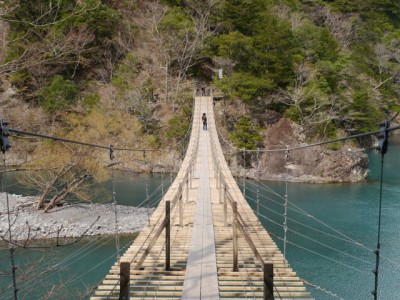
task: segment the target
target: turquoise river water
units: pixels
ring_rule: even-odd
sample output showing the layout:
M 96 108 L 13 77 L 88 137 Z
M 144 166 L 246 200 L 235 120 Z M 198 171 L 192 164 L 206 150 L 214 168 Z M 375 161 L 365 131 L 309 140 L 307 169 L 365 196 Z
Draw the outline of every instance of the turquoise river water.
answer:
M 317 287 L 307 286 L 316 299 L 347 299 L 356 300 L 373 299 L 374 277 L 372 271 L 375 267 L 375 256 L 373 251 L 376 247 L 379 197 L 380 157 L 378 153 L 370 152 L 370 174 L 366 182 L 353 184 L 309 184 L 287 183 L 289 204 L 288 208 L 287 257 L 290 264 L 299 276 Z M 100 237 L 85 240 L 72 246 L 41 250 L 16 250 L 16 257 L 19 293 L 20 299 L 74 299 L 85 298 L 86 292 L 103 278 L 115 260 L 115 239 L 111 237 Z M 381 242 L 381 256 L 379 279 L 378 299 L 387 300 L 400 300 L 400 162 L 399 157 L 400 145 L 390 145 L 389 151 L 385 158 L 384 171 Z M 259 186 L 260 214 L 262 222 L 283 251 L 283 197 L 286 187 L 285 183 L 263 182 L 263 186 Z M 118 202 L 127 205 L 136 205 L 145 199 L 145 180 L 149 185 L 150 193 L 160 185 L 162 179 L 158 176 L 124 176 L 124 180 L 118 180 L 116 188 Z M 4 249 L 0 251 L 0 299 L 12 299 L 12 288 L 3 289 L 11 282 L 8 250 Z M 256 210 L 257 184 L 253 181 L 246 181 L 246 195 L 251 206 Z M 121 237 L 121 248 L 126 249 L 132 237 Z M 103 190 L 110 190 L 110 184 L 103 185 Z

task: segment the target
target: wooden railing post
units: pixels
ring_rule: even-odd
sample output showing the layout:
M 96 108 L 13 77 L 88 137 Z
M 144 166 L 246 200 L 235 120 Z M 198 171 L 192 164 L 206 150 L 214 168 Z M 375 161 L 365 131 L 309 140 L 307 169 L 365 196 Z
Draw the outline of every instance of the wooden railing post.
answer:
M 166 240 L 165 251 L 166 267 L 166 271 L 169 271 L 170 269 L 170 201 L 166 201 L 165 214 L 165 224 Z
M 192 187 L 193 175 L 193 165 L 192 165 L 191 164 L 190 171 L 190 189 L 194 188 Z M 192 163 L 193 164 L 193 161 Z
M 217 189 L 221 188 L 219 186 L 220 177 L 220 173 L 219 171 L 217 162 L 215 162 L 216 166 L 216 187 Z
M 191 179 L 187 178 L 186 183 L 186 203 L 189 203 L 189 180 Z
M 227 219 L 227 198 L 226 187 L 226 183 L 224 186 L 224 194 L 223 199 L 224 203 L 223 201 L 224 207 L 224 226 L 226 227 L 228 226 Z
M 222 202 L 222 190 L 223 190 L 220 185 L 218 196 L 219 200 L 218 198 L 220 205 Z
M 238 271 L 238 234 L 237 213 L 237 203 L 236 201 L 232 203 L 233 213 L 233 271 L 236 272 Z
M 263 265 L 264 279 L 264 294 L 263 299 L 266 300 L 274 300 L 273 291 L 273 264 L 269 263 L 267 263 Z
M 130 298 L 130 263 L 128 262 L 121 262 L 120 265 L 120 293 L 119 300 L 129 300 Z
M 181 194 L 178 201 L 179 201 L 179 221 L 180 227 L 183 227 L 183 194 L 182 196 L 183 191 L 181 191 Z

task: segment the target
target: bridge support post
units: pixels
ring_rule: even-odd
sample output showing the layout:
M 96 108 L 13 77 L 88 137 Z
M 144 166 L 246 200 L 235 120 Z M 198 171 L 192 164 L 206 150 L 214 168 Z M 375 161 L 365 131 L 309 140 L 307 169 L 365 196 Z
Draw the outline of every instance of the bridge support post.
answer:
M 222 202 L 222 187 L 221 189 L 222 185 L 222 182 L 220 185 L 218 196 L 219 204 L 223 203 Z
M 121 262 L 120 265 L 120 291 L 119 300 L 129 300 L 130 298 L 130 263 L 128 262 Z
M 226 188 L 226 183 L 224 186 L 224 194 L 223 198 L 224 210 L 224 226 L 226 227 L 228 226 L 227 219 L 227 192 L 226 194 L 227 189 Z
M 183 192 L 182 190 L 182 193 L 178 201 L 179 201 L 179 223 L 180 227 L 183 227 L 183 194 L 182 196 Z
M 218 168 L 218 164 L 215 165 L 217 166 L 216 173 L 216 188 L 219 189 L 220 175 L 219 169 Z
M 263 299 L 266 300 L 274 300 L 273 291 L 273 264 L 269 263 L 267 263 L 263 265 L 264 279 L 264 292 Z
M 170 201 L 166 201 L 165 214 L 165 223 L 166 241 L 165 250 L 166 268 L 165 266 L 166 271 L 169 271 L 170 269 Z
M 193 175 L 193 166 L 191 166 L 190 169 L 189 175 L 190 181 L 189 179 L 190 183 L 190 189 L 194 188 L 192 187 Z
M 186 181 L 186 188 L 185 186 L 186 190 L 186 203 L 189 203 L 189 179 L 190 181 L 189 176 Z
M 236 201 L 232 203 L 233 213 L 233 271 L 236 272 L 238 271 L 238 226 L 237 221 L 238 223 L 237 216 L 237 203 Z

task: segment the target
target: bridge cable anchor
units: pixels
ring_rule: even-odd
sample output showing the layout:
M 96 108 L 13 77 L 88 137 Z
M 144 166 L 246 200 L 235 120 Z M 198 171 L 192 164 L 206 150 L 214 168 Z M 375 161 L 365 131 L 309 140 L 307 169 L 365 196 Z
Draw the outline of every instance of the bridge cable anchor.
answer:
M 9 134 L 8 123 L 2 121 L 4 120 L 0 119 L 0 147 L 2 152 L 4 153 L 10 149 L 11 147 L 11 145 L 8 139 Z
M 379 124 L 380 128 L 378 136 L 378 144 L 377 148 L 383 156 L 387 152 L 389 143 L 389 135 L 388 130 L 390 127 L 390 122 L 391 121 L 387 120 Z

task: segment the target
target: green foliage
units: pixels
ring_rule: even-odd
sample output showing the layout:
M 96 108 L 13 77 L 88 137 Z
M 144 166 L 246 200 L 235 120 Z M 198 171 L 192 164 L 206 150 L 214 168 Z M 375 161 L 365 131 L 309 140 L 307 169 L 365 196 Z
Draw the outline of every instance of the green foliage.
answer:
M 21 69 L 23 70 L 20 70 L 11 74 L 10 73 L 9 79 L 12 84 L 16 87 L 19 88 L 23 88 L 26 84 L 26 82 L 30 80 L 30 76 L 29 72 L 25 69 Z
M 193 23 L 186 13 L 180 7 L 174 6 L 175 7 L 168 8 L 160 23 L 160 30 L 179 36 L 177 37 L 183 37 L 190 32 L 194 30 Z M 179 49 L 175 49 L 176 52 Z
M 250 59 L 253 54 L 254 50 L 252 45 L 253 39 L 243 34 L 238 31 L 234 31 L 224 34 L 217 37 L 213 42 L 217 47 L 217 55 L 229 58 L 240 64 L 240 68 L 243 68 L 248 65 Z
M 188 131 L 190 126 L 188 118 L 183 114 L 179 115 L 177 115 L 172 117 L 168 122 L 168 128 L 166 132 L 166 135 L 168 139 L 172 139 L 176 142 L 181 140 L 184 138 Z
M 173 6 L 184 6 L 185 3 L 184 2 L 186 1 L 182 0 L 163 0 L 160 2 Z
M 332 140 L 337 138 L 337 125 L 333 122 L 331 121 L 317 127 L 317 129 L 318 135 L 322 136 L 327 139 Z M 332 143 L 328 144 L 328 148 L 332 150 L 338 150 L 341 148 L 342 144 L 339 142 L 334 142 L 336 143 Z
M 94 32 L 97 39 L 99 40 L 105 38 L 111 38 L 117 24 L 118 15 L 116 11 L 107 6 L 102 4 L 100 0 L 84 0 L 78 8 L 84 13 L 74 14 L 71 16 L 71 11 L 66 11 L 62 17 L 65 21 L 58 24 L 57 28 L 58 27 L 64 30 L 70 30 L 71 27 L 78 28 L 86 26 Z
M 70 80 L 66 80 L 60 75 L 55 75 L 48 85 L 42 88 L 38 91 L 39 101 L 40 105 L 47 111 L 52 112 L 58 111 L 64 108 L 69 105 L 72 105 L 76 103 L 78 99 L 79 91 L 75 83 Z
M 322 27 L 322 28 L 310 23 L 306 23 L 305 25 L 299 28 L 296 32 L 296 37 L 305 52 L 310 58 L 314 62 L 321 60 L 326 61 L 330 61 L 334 62 L 338 57 L 338 49 L 339 45 L 329 32 L 327 28 Z
M 299 108 L 295 106 L 289 106 L 284 113 L 284 115 L 285 117 L 290 119 L 295 122 L 300 123 L 302 123 L 301 122 L 303 118 L 301 110 L 297 109 Z
M 259 27 L 265 20 L 264 13 L 266 9 L 268 1 L 262 0 L 225 0 L 223 3 L 223 16 L 221 22 L 228 30 L 234 31 L 238 31 L 245 35 L 252 35 L 258 31 Z
M 400 14 L 400 7 L 397 0 L 323 0 L 323 2 L 329 3 L 331 7 L 338 11 L 346 13 L 361 13 L 364 19 L 371 18 L 371 20 L 373 15 L 376 20 L 378 26 L 382 25 L 381 20 L 385 19 L 387 22 L 397 27 L 400 25 L 400 21 L 398 17 Z
M 209 70 L 224 67 L 224 78 L 213 82 L 225 95 L 245 101 L 249 112 L 253 114 L 264 114 L 266 109 L 274 109 L 304 126 L 308 134 L 333 138 L 339 129 L 359 132 L 375 128 L 379 121 L 400 110 L 400 90 L 398 86 L 400 34 L 400 7 L 394 0 L 221 0 L 213 7 L 208 25 L 209 32 L 205 32 L 207 47 L 202 53 L 204 57 L 188 70 L 191 78 L 198 79 L 199 74 L 207 79 L 212 77 Z M 68 78 L 73 78 L 83 90 L 82 104 L 89 109 L 97 105 L 97 94 L 85 94 L 85 84 L 101 73 L 98 68 L 114 65 L 112 82 L 121 98 L 125 100 L 131 112 L 142 124 L 143 133 L 158 135 L 158 122 L 153 118 L 154 112 L 150 102 L 154 89 L 159 89 L 161 83 L 150 80 L 138 88 L 134 85 L 140 72 L 147 64 L 138 60 L 139 55 L 132 49 L 129 53 L 119 48 L 117 41 L 125 41 L 123 33 L 130 31 L 129 41 L 135 38 L 130 29 L 134 21 L 119 18 L 128 10 L 147 5 L 139 1 L 67 0 L 47 0 L 3 1 L 8 13 L 1 18 L 12 20 L 8 37 L 6 62 L 15 62 L 24 54 L 24 62 L 29 61 L 17 71 L 8 75 L 11 82 L 22 94 L 38 96 L 40 104 L 48 111 L 56 111 L 77 102 L 78 88 Z M 184 0 L 161 0 L 166 7 L 157 32 L 164 46 L 155 56 L 163 54 L 169 57 L 168 73 L 171 84 L 183 58 L 181 41 L 193 41 L 197 38 L 194 20 L 199 12 Z M 167 131 L 169 137 L 179 141 L 189 125 L 188 111 L 184 111 L 171 119 Z M 246 127 L 254 127 L 249 116 L 245 121 L 240 119 L 234 132 L 248 133 Z M 149 23 L 135 24 L 139 28 Z M 73 41 L 64 46 L 61 41 Z M 376 48 L 382 45 L 382 54 Z M 233 139 L 240 139 L 233 132 Z M 72 43 L 75 48 L 68 48 Z
M 188 131 L 190 127 L 192 115 L 192 111 L 193 107 L 188 103 L 191 103 L 191 99 L 184 96 L 185 90 L 180 96 L 184 99 L 179 103 L 180 111 L 176 113 L 173 117 L 169 118 L 168 125 L 166 132 L 166 136 L 169 141 L 173 140 L 175 143 L 182 142 L 184 138 L 188 137 Z
M 124 59 L 118 66 L 117 70 L 114 72 L 112 80 L 113 85 L 123 90 L 128 88 L 132 85 L 133 78 L 137 76 L 139 66 L 139 62 L 137 58 L 133 52 L 129 52 Z
M 242 99 L 246 101 L 250 101 L 255 98 L 264 94 L 269 90 L 271 90 L 274 86 L 273 82 L 269 78 L 258 77 L 248 73 L 241 72 L 238 72 L 231 75 L 233 76 L 226 76 L 221 80 L 216 80 L 215 82 L 218 87 L 227 95 L 237 97 Z
M 15 81 L 20 87 L 20 92 L 24 97 L 24 94 L 30 95 L 39 94 L 36 89 L 46 84 L 57 74 L 63 77 L 74 77 L 80 80 L 91 72 L 90 68 L 94 65 L 101 65 L 105 59 L 112 59 L 116 52 L 114 46 L 109 41 L 112 37 L 118 25 L 118 16 L 115 10 L 98 0 L 85 0 L 81 1 L 67 0 L 52 1 L 48 0 L 33 0 L 29 1 L 18 1 L 18 5 L 14 5 L 16 1 L 7 1 L 8 13 L 1 18 L 9 20 L 10 30 L 8 37 L 6 62 L 15 63 L 16 70 L 25 76 L 16 76 Z M 104 57 L 104 46 L 107 42 L 108 58 Z M 104 62 L 103 66 L 108 65 Z
M 83 105 L 90 110 L 91 109 L 95 107 L 98 103 L 100 99 L 99 95 L 96 93 L 92 93 L 94 94 L 85 95 L 87 96 L 83 97 L 82 102 Z
M 292 34 L 288 23 L 269 13 L 263 5 L 257 13 L 262 20 L 257 26 L 253 27 L 251 31 L 245 30 L 239 26 L 233 26 L 234 30 L 220 35 L 212 40 L 214 53 L 218 56 L 226 57 L 235 62 L 234 71 L 225 81 L 219 84 L 225 91 L 229 90 L 231 95 L 248 101 L 253 100 L 266 95 L 274 89 L 278 87 L 285 87 L 292 81 L 293 75 L 293 60 L 299 56 L 298 47 Z M 233 13 L 227 17 L 231 21 L 235 18 L 241 18 L 241 13 L 237 16 Z M 257 1 L 244 1 L 244 5 L 249 5 L 250 2 L 254 5 L 260 5 Z
M 353 101 L 350 107 L 348 118 L 351 126 L 356 129 L 360 132 L 366 132 L 376 130 L 378 125 L 384 118 L 384 107 L 380 107 L 378 103 L 374 102 L 369 95 L 367 89 L 357 89 L 352 96 Z
M 234 127 L 234 130 L 230 133 L 230 137 L 233 142 L 235 146 L 241 149 L 255 150 L 256 148 L 257 142 L 262 141 L 261 129 L 258 125 L 251 121 L 250 117 L 247 116 L 243 116 L 239 118 Z

